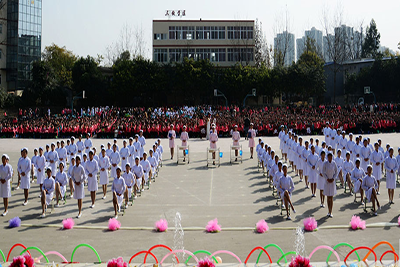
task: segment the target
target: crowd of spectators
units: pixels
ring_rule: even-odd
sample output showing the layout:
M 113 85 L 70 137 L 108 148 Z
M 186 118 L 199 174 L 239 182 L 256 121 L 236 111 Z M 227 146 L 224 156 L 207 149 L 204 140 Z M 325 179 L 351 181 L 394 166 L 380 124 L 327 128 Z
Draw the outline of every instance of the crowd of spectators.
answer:
M 185 124 L 190 137 L 205 137 L 208 119 L 216 122 L 219 136 L 229 136 L 234 125 L 238 125 L 238 129 L 244 137 L 250 122 L 254 123 L 254 128 L 258 131 L 258 135 L 277 135 L 281 125 L 301 134 L 320 134 L 327 121 L 335 128 L 341 128 L 347 132 L 360 133 L 394 132 L 400 131 L 400 104 L 381 103 L 373 105 L 349 105 L 343 106 L 335 105 L 314 107 L 306 106 L 289 106 L 253 108 L 248 107 L 243 109 L 236 106 L 225 107 L 221 106 L 193 106 L 145 108 L 141 107 L 128 108 L 116 107 L 96 107 L 78 110 L 73 112 L 69 109 L 63 109 L 59 114 L 54 114 L 48 109 L 43 110 L 35 109 L 19 110 L 17 117 L 5 116 L 0 122 L 0 137 L 31 138 L 61 138 L 90 133 L 98 138 L 130 137 L 143 130 L 145 137 L 166 137 L 170 123 L 174 125 L 178 135 Z

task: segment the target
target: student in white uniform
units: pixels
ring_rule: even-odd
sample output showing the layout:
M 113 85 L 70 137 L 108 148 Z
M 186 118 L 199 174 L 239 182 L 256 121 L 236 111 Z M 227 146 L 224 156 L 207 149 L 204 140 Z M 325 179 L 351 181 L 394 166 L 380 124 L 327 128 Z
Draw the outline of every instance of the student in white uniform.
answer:
M 128 205 L 130 196 L 132 196 L 132 192 L 134 193 L 134 197 L 132 198 L 136 199 L 136 191 L 134 186 L 136 182 L 135 179 L 134 175 L 130 170 L 130 164 L 126 162 L 125 171 L 122 175 L 123 179 L 124 178 L 126 186 L 127 187 L 124 194 L 125 198 L 125 208 L 128 208 Z
M 64 166 L 64 169 L 67 165 L 66 166 L 67 162 L 67 150 L 64 146 L 64 142 L 63 139 L 61 142 L 61 146 L 58 151 L 58 156 L 59 162 L 63 162 Z
M 31 169 L 31 183 L 34 183 L 34 179 L 35 175 L 37 177 L 36 160 L 36 159 L 38 156 L 38 151 L 35 147 L 34 151 L 34 155 L 31 159 L 32 168 Z
M 90 191 L 91 197 L 91 202 L 90 208 L 94 208 L 95 206 L 96 193 L 98 189 L 97 174 L 99 170 L 97 161 L 93 159 L 94 152 L 91 149 L 89 152 L 89 159 L 85 164 L 85 168 L 84 166 L 86 177 L 87 175 L 88 189 L 89 193 Z
M 74 165 L 75 167 L 75 156 L 72 156 L 70 159 L 71 162 L 68 169 L 67 174 L 69 180 L 70 194 L 70 199 L 73 195 L 74 191 L 74 184 L 72 176 Z
M 368 145 L 368 141 L 365 137 L 363 141 L 363 145 L 361 148 L 361 168 L 365 170 L 370 163 L 370 159 L 372 151 Z
M 41 147 L 39 147 L 39 154 L 36 158 L 35 162 L 37 173 L 37 184 L 39 184 L 40 190 L 41 191 L 42 191 L 42 187 L 45 177 L 46 160 L 43 154 L 43 148 Z
M 139 132 L 139 136 L 138 141 L 140 142 L 141 146 L 139 154 L 140 159 L 142 160 L 143 157 L 144 147 L 146 143 L 146 140 L 144 136 L 143 135 L 143 130 L 140 130 Z
M 134 150 L 133 159 L 133 163 L 134 165 L 134 161 L 136 157 L 140 157 L 141 144 L 138 140 L 139 136 L 137 133 L 135 136 L 135 141 L 133 143 Z
M 107 186 L 109 182 L 108 171 L 111 165 L 110 164 L 109 158 L 106 154 L 106 152 L 105 148 L 102 148 L 100 157 L 99 158 L 99 162 L 98 162 L 100 174 L 100 178 L 99 180 L 103 190 L 103 195 L 102 199 L 106 199 L 107 190 Z
M 277 171 L 274 174 L 274 179 L 273 177 L 274 183 L 275 188 L 276 186 L 277 192 L 280 198 L 280 190 L 278 190 L 279 186 L 279 183 L 280 179 L 283 175 L 282 167 L 283 165 L 281 161 L 278 161 L 277 167 Z
M 56 175 L 55 178 L 55 185 L 56 199 L 56 203 L 55 207 L 59 207 L 59 200 L 64 198 L 66 193 L 66 187 L 68 183 L 68 179 L 67 175 L 64 171 L 64 163 L 61 161 L 59 164 L 59 170 Z
M 186 124 L 185 126 L 184 124 L 183 129 L 180 135 L 181 145 L 181 146 L 186 148 L 188 145 L 189 136 L 187 131 L 186 130 Z M 183 154 L 184 158 L 183 161 L 185 162 L 186 153 L 186 149 L 183 149 Z
M 77 148 L 78 152 L 77 150 L 77 155 L 78 155 L 82 158 L 84 151 L 85 147 L 83 142 L 82 139 L 82 135 L 79 135 L 78 137 L 79 139 L 76 144 Z
M 1 216 L 6 216 L 8 213 L 8 200 L 11 196 L 11 188 L 10 181 L 12 177 L 12 170 L 11 166 L 7 162 L 8 155 L 4 154 L 2 156 L 2 165 L 0 165 L 0 197 L 3 198 L 4 211 Z
M 149 182 L 149 178 L 151 175 L 151 165 L 149 161 L 147 159 L 147 152 L 144 152 L 143 154 L 143 158 L 140 162 L 140 165 L 143 167 L 144 177 L 145 184 L 147 185 L 148 183 L 151 184 L 151 179 Z
M 115 214 L 114 218 L 117 219 L 118 217 L 118 212 L 120 212 L 120 209 L 123 203 L 124 198 L 124 194 L 126 190 L 126 186 L 125 181 L 121 175 L 121 171 L 122 171 L 120 166 L 117 166 L 116 171 L 116 176 L 115 176 L 113 181 L 111 190 L 113 195 L 113 205 Z
M 280 190 L 281 194 L 281 198 L 284 203 L 286 209 L 287 215 L 287 220 L 291 220 L 289 213 L 289 204 L 294 213 L 296 213 L 296 212 L 291 201 L 291 195 L 294 189 L 294 184 L 292 178 L 288 175 L 287 174 L 287 166 L 285 163 L 283 166 L 283 175 L 279 180 L 278 189 Z
M 70 139 L 67 139 L 67 145 L 65 147 L 66 151 L 67 149 L 67 154 L 66 161 L 69 165 L 70 162 L 70 156 L 71 158 L 69 150 L 70 143 Z
M 365 192 L 366 197 L 368 201 L 368 202 L 372 202 L 374 215 L 377 216 L 378 214 L 377 215 L 376 204 L 379 210 L 380 209 L 380 205 L 377 197 L 377 193 L 376 190 L 378 185 L 376 180 L 374 176 L 372 174 L 372 169 L 373 169 L 371 165 L 370 164 L 367 168 L 367 174 L 364 178 L 362 183 L 362 187 Z
M 351 154 L 348 150 L 346 153 L 346 159 L 343 163 L 343 167 L 342 170 L 344 179 L 345 179 L 351 195 L 353 194 L 352 191 L 351 172 L 352 172 L 354 168 L 354 164 L 351 160 Z
M 307 163 L 308 156 L 309 156 L 311 152 L 309 146 L 309 142 L 307 141 L 305 141 L 305 145 L 301 155 L 302 164 L 303 168 L 303 173 L 305 180 L 305 189 L 308 189 L 309 187 L 309 178 L 310 168 L 308 164 Z
M 57 163 L 59 158 L 57 152 L 55 150 L 55 144 L 53 143 L 51 143 L 51 150 L 48 154 L 47 156 L 48 158 L 50 168 L 51 166 L 53 178 L 55 177 L 57 169 Z
M 338 169 L 336 164 L 333 160 L 333 156 L 332 152 L 328 152 L 328 160 L 324 162 L 323 166 L 323 170 L 322 172 L 325 179 L 325 183 L 323 192 L 327 199 L 328 208 L 328 212 L 327 216 L 331 218 L 333 217 L 332 213 L 333 203 L 333 198 L 336 194 L 336 185 L 335 180 L 337 179 L 338 173 Z
M 343 167 L 344 159 L 340 156 L 342 155 L 342 151 L 343 150 L 339 149 L 337 151 L 337 157 L 334 158 L 334 160 L 337 166 L 338 170 L 338 177 L 340 180 L 341 185 L 342 189 L 344 186 L 343 171 Z
M 212 133 L 211 131 L 209 139 L 210 141 L 210 148 L 213 149 L 217 149 L 218 134 L 217 133 L 216 128 L 214 125 L 212 128 Z M 212 155 L 212 157 L 214 161 L 213 160 L 213 165 L 215 165 L 215 157 L 216 159 L 215 154 L 217 153 L 213 152 Z
M 377 142 L 374 144 L 375 150 L 372 152 L 370 162 L 371 160 L 371 164 L 373 167 L 373 175 L 377 181 L 378 184 L 377 193 L 379 196 L 380 188 L 380 179 L 382 178 L 381 165 L 383 162 L 384 164 L 384 158 L 383 154 L 379 151 L 379 145 Z
M 109 141 L 107 144 L 106 154 L 110 159 L 111 154 L 113 151 L 112 146 L 111 148 L 111 144 Z
M 249 145 L 250 151 L 250 159 L 253 159 L 253 155 L 255 143 L 256 131 L 253 129 L 254 125 L 253 123 L 250 123 L 250 127 L 247 134 L 248 134 Z M 257 150 L 256 151 L 257 153 Z
M 21 151 L 21 157 L 18 163 L 18 173 L 20 174 L 21 180 L 21 187 L 24 191 L 24 201 L 23 205 L 25 206 L 28 204 L 28 200 L 30 185 L 30 179 L 31 161 L 29 157 L 27 156 L 28 152 L 28 148 L 23 148 Z
M 129 140 L 129 145 L 127 146 L 129 151 L 128 162 L 131 166 L 133 164 L 134 158 L 134 151 L 135 149 L 133 145 L 133 137 L 130 137 Z
M 275 187 L 278 185 L 276 184 L 275 184 L 274 180 L 275 174 L 278 170 L 279 169 L 278 167 L 279 157 L 280 156 L 276 155 L 275 154 L 274 159 L 271 159 L 272 163 L 269 171 L 269 177 L 272 182 L 273 186 Z
M 353 160 L 353 158 L 355 142 L 353 140 L 353 134 L 351 133 L 349 133 L 349 140 L 347 141 L 346 150 L 347 151 L 346 154 L 346 156 L 348 151 L 350 154 L 350 160 L 354 161 Z
M 111 168 L 111 177 L 116 177 L 116 169 L 118 165 L 120 162 L 120 155 L 118 151 L 117 152 L 117 147 L 115 143 L 113 146 L 113 151 L 109 157 L 110 158 Z
M 115 138 L 114 138 L 113 143 L 113 145 L 116 145 L 116 148 L 119 153 L 119 150 L 120 152 L 119 147 L 117 143 L 117 139 Z
M 319 174 L 318 170 L 318 166 L 317 166 L 319 158 L 317 154 L 315 152 L 315 148 L 312 144 L 311 148 L 311 152 L 307 158 L 307 162 L 309 170 L 309 181 L 311 189 L 312 197 L 316 197 L 316 191 L 318 178 Z
M 76 157 L 78 150 L 77 145 L 73 142 L 75 142 L 75 138 L 73 135 L 71 138 L 71 144 L 69 146 L 69 153 L 70 157 Z
M 238 127 L 239 126 L 235 125 L 233 130 L 232 135 L 233 144 L 231 144 L 235 147 L 238 147 L 239 145 L 240 138 L 240 134 L 238 130 L 237 131 Z M 235 161 L 237 161 L 238 153 L 238 149 L 235 149 Z
M 125 164 L 128 163 L 129 154 L 130 154 L 129 150 L 127 146 L 127 141 L 125 140 L 123 140 L 123 146 L 119 152 L 120 153 L 121 163 L 121 165 L 122 168 L 127 165 Z
M 142 165 L 138 164 L 140 163 L 140 159 L 141 158 L 137 157 L 135 159 L 135 164 L 132 168 L 132 170 L 135 176 L 136 182 L 136 191 L 140 193 L 141 192 L 142 192 L 144 185 L 144 173 Z
M 174 129 L 174 125 L 172 123 L 170 126 L 170 130 L 168 132 L 168 136 L 167 136 L 169 140 L 169 144 L 171 159 L 172 161 L 174 154 L 174 149 L 175 145 L 176 133 Z
M 363 199 L 364 192 L 361 186 L 362 182 L 362 178 L 363 179 L 365 175 L 365 171 L 360 167 L 361 162 L 360 159 L 356 159 L 356 162 L 355 167 L 351 173 L 351 178 L 353 190 L 354 194 L 360 193 L 361 195 L 361 204 L 363 204 L 364 198 Z
M 92 142 L 90 138 L 91 134 L 89 132 L 86 136 L 86 140 L 84 141 L 85 151 L 88 154 L 90 150 L 92 147 Z
M 96 152 L 97 152 L 96 148 L 94 147 L 92 147 L 93 155 L 93 159 L 97 161 L 98 162 L 99 161 L 99 157 Z
M 389 204 L 394 204 L 393 200 L 394 194 L 394 190 L 396 187 L 396 172 L 399 168 L 396 158 L 393 157 L 393 147 L 389 148 L 389 156 L 386 158 L 385 163 L 385 167 L 387 176 L 386 177 L 386 186 L 388 190 L 389 202 Z
M 156 173 L 157 169 L 157 165 L 158 165 L 157 159 L 154 155 L 153 149 L 150 149 L 149 152 L 149 157 L 147 159 L 149 162 L 151 166 L 151 174 L 150 181 L 153 178 L 154 181 Z
M 162 157 L 164 150 L 163 151 L 163 146 L 161 144 L 161 140 L 159 139 L 157 139 L 157 149 L 159 152 L 159 159 L 161 167 L 162 167 Z
M 320 207 L 325 207 L 324 203 L 325 197 L 324 193 L 325 179 L 323 175 L 323 166 L 325 162 L 325 152 L 326 151 L 322 150 L 320 156 L 320 158 L 317 163 L 318 178 L 317 181 L 317 189 L 321 190 L 320 191 Z
M 74 183 L 75 190 L 74 191 L 74 199 L 76 199 L 78 203 L 78 213 L 77 218 L 80 218 L 82 214 L 82 202 L 85 195 L 84 188 L 84 183 L 86 179 L 85 171 L 83 167 L 79 164 L 81 163 L 81 159 L 79 155 L 75 158 L 76 164 L 73 168 L 72 171 L 72 179 Z
M 47 167 L 46 172 L 47 176 L 44 181 L 43 186 L 41 193 L 41 200 L 42 212 L 41 216 L 43 219 L 46 215 L 45 214 L 45 212 L 53 197 L 53 195 L 55 188 L 55 182 L 53 177 L 52 176 L 52 172 L 51 167 Z

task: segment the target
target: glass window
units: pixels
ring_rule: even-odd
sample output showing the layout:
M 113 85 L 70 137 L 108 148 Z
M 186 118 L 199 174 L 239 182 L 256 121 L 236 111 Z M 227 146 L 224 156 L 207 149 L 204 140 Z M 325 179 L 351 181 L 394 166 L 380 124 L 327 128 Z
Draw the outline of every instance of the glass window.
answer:
M 154 49 L 154 56 L 153 61 L 158 62 L 167 62 L 168 58 L 167 49 Z

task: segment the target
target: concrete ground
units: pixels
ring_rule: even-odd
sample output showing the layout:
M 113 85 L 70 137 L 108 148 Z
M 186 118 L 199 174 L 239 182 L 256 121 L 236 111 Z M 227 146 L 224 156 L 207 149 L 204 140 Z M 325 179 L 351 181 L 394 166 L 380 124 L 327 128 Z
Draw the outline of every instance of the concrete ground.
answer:
M 304 189 L 304 183 L 299 183 L 299 177 L 293 177 L 296 187 L 292 197 L 297 213 L 292 215 L 292 221 L 288 221 L 282 216 L 265 178 L 258 170 L 256 159 L 250 160 L 247 142 L 243 138 L 243 164 L 229 164 L 229 151 L 230 139 L 220 139 L 218 145 L 223 153 L 220 168 L 206 168 L 206 149 L 208 141 L 198 139 L 190 140 L 190 164 L 181 164 L 177 166 L 176 161 L 169 160 L 168 141 L 163 139 L 164 153 L 164 163 L 156 182 L 151 184 L 151 188 L 143 193 L 119 220 L 123 227 L 153 227 L 155 222 L 162 218 L 167 219 L 170 227 L 175 226 L 174 219 L 177 211 L 181 213 L 182 228 L 198 227 L 202 229 L 184 232 L 183 247 L 191 252 L 202 249 L 213 252 L 219 250 L 229 250 L 236 254 L 244 261 L 250 251 L 255 247 L 274 243 L 278 245 L 286 252 L 294 250 L 295 232 L 292 228 L 283 231 L 276 228 L 303 226 L 303 219 L 309 216 L 314 216 L 318 222 L 318 226 L 348 225 L 353 214 L 359 215 L 367 224 L 385 222 L 397 223 L 400 204 L 397 191 L 395 194 L 395 205 L 389 206 L 387 192 L 383 181 L 380 198 L 382 209 L 377 217 L 364 213 L 361 206 L 353 203 L 353 197 L 344 194 L 343 189 L 339 189 L 334 201 L 333 218 L 326 218 L 327 208 L 319 208 L 319 198 L 311 198 L 309 190 Z M 97 193 L 96 208 L 90 209 L 90 198 L 87 190 L 83 206 L 83 216 L 79 219 L 75 219 L 77 212 L 76 200 L 68 199 L 67 204 L 57 209 L 44 219 L 39 218 L 41 211 L 38 185 L 34 184 L 31 190 L 29 204 L 23 207 L 23 190 L 13 191 L 10 201 L 10 211 L 6 217 L 0 217 L 0 248 L 6 255 L 13 244 L 21 243 L 27 246 L 37 246 L 46 252 L 54 250 L 59 252 L 69 259 L 75 246 L 81 243 L 87 243 L 96 248 L 103 261 L 122 255 L 126 261 L 138 251 L 145 250 L 157 244 L 164 244 L 174 248 L 174 231 L 170 230 L 160 234 L 150 230 L 121 230 L 113 232 L 99 229 L 84 229 L 62 230 L 56 227 L 24 227 L 8 229 L 8 220 L 16 216 L 20 217 L 23 224 L 42 225 L 56 224 L 61 225 L 63 219 L 73 217 L 77 226 L 93 226 L 107 228 L 109 218 L 113 216 L 112 199 L 110 193 L 105 201 L 101 199 L 101 192 Z M 305 233 L 305 247 L 307 255 L 316 247 L 320 245 L 333 246 L 341 242 L 346 242 L 354 246 L 372 246 L 381 240 L 389 241 L 398 252 L 400 229 L 396 225 L 376 228 L 369 227 L 365 230 L 352 231 L 347 228 L 323 229 L 310 233 Z M 21 147 L 28 147 L 30 158 L 34 147 L 42 146 L 55 140 L 9 139 L 0 139 L 0 153 L 8 153 L 15 171 Z M 373 142 L 381 138 L 384 144 L 389 143 L 396 148 L 400 145 L 397 134 L 382 134 L 370 136 Z M 86 248 L 81 248 L 76 253 L 73 260 L 83 262 L 95 262 L 96 256 Z M 220 233 L 210 234 L 203 231 L 208 221 L 217 218 L 223 229 Z M 251 230 L 260 219 L 265 219 L 272 230 L 264 234 L 258 234 Z M 263 140 L 278 151 L 279 145 L 278 137 L 264 137 Z M 312 258 L 316 261 L 325 261 L 329 252 L 319 251 Z M 275 263 L 281 254 L 274 248 L 267 249 Z M 342 261 L 350 250 L 344 246 L 337 250 Z M 166 254 L 166 250 L 156 248 L 155 255 L 160 259 Z M 96 148 L 110 140 L 94 139 L 93 142 Z M 233 256 L 221 255 L 224 262 L 235 262 Z M 381 246 L 376 250 L 378 257 L 390 247 Z M 146 149 L 149 149 L 154 140 L 147 140 Z M 22 250 L 16 249 L 10 256 L 16 256 Z M 255 262 L 257 252 L 250 258 L 250 262 Z M 50 260 L 60 260 L 55 256 L 49 256 Z M 266 262 L 267 258 L 262 256 L 261 261 Z M 367 252 L 361 251 L 360 256 L 364 256 Z M 141 256 L 134 262 L 140 262 Z M 238 229 L 223 230 L 234 227 Z

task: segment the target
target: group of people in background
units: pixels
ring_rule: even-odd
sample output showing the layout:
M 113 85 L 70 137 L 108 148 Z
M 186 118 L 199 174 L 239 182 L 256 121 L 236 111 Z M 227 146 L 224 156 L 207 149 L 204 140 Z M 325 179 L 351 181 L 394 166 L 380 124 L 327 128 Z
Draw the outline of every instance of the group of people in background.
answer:
M 84 141 L 80 134 L 76 143 L 73 135 L 66 143 L 62 140 L 43 147 L 35 148 L 32 157 L 28 157 L 28 148 L 21 148 L 21 156 L 18 161 L 17 168 L 18 181 L 16 190 L 20 189 L 24 190 L 24 207 L 28 204 L 30 187 L 35 181 L 39 185 L 42 210 L 41 217 L 45 217 L 47 208 L 54 198 L 56 201 L 55 207 L 59 207 L 59 202 L 67 197 L 67 185 L 70 193 L 68 197 L 76 199 L 78 203 L 78 218 L 82 217 L 82 201 L 85 196 L 85 186 L 90 193 L 91 201 L 90 208 L 95 208 L 96 194 L 101 184 L 103 194 L 102 199 L 106 199 L 108 186 L 111 178 L 112 182 L 111 190 L 115 216 L 117 218 L 121 208 L 128 208 L 129 198 L 136 199 L 138 195 L 155 180 L 162 162 L 163 148 L 159 139 L 153 144 L 148 152 L 144 150 L 146 140 L 141 131 L 133 137 L 122 141 L 123 146 L 119 147 L 118 140 L 114 138 L 113 145 L 108 141 L 107 146 L 101 145 L 98 154 L 88 133 Z M 2 157 L 2 164 L 0 168 L 0 197 L 3 198 L 4 206 L 3 216 L 8 215 L 8 200 L 11 196 L 11 183 L 14 172 L 12 167 L 9 163 L 9 157 L 5 153 Z
M 336 129 L 340 128 L 346 131 L 361 134 L 380 132 L 391 132 L 400 130 L 400 110 L 398 104 L 384 103 L 371 105 L 351 105 L 341 106 L 337 105 L 313 107 L 309 106 L 284 106 L 276 107 L 268 106 L 257 108 L 241 108 L 233 105 L 228 107 L 203 105 L 197 106 L 163 107 L 148 108 L 94 107 L 73 112 L 67 109 L 62 110 L 59 114 L 53 112 L 28 109 L 24 111 L 20 110 L 18 116 L 13 117 L 9 115 L 0 121 L 0 136 L 5 137 L 44 138 L 64 138 L 81 134 L 85 135 L 89 133 L 99 138 L 128 138 L 142 129 L 144 136 L 153 138 L 166 137 L 171 124 L 175 125 L 175 130 L 179 135 L 183 130 L 184 124 L 191 137 L 206 137 L 207 118 L 212 117 L 218 119 L 217 135 L 228 137 L 235 124 L 242 136 L 246 136 L 251 121 L 256 125 L 255 129 L 260 136 L 269 136 L 278 135 L 280 124 L 297 134 L 306 135 L 321 134 L 325 123 L 328 122 Z

